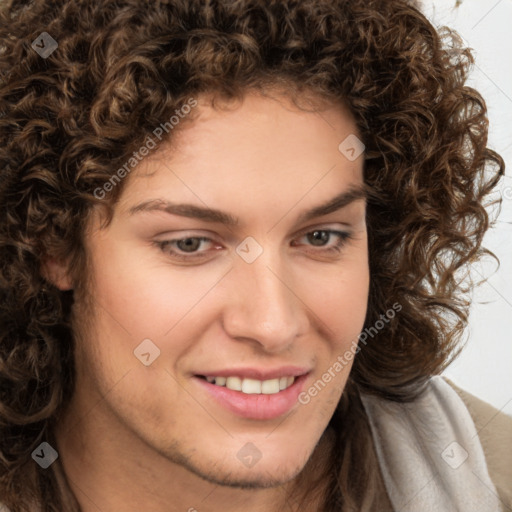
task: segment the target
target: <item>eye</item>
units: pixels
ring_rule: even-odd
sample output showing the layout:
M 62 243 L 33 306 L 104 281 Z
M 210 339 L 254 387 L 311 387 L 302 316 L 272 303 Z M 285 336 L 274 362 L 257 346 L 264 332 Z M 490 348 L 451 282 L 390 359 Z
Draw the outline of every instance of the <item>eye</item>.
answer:
M 185 238 L 161 241 L 156 241 L 155 244 L 165 253 L 177 259 L 188 260 L 195 258 L 202 257 L 208 252 L 208 247 L 212 248 L 212 246 L 217 249 L 221 247 L 208 237 L 187 237 Z
M 317 230 L 306 234 L 306 238 L 315 246 L 322 246 L 327 245 L 330 240 L 332 236 L 332 233 L 325 230 Z
M 349 233 L 336 230 L 322 229 L 315 229 L 317 230 L 310 231 L 301 236 L 298 240 L 305 239 L 309 245 L 320 248 L 321 250 L 339 252 L 345 243 L 351 236 Z
M 190 238 L 181 239 L 175 241 L 177 248 L 181 251 L 189 253 L 193 253 L 197 251 L 201 246 L 203 242 L 207 241 L 207 239 L 203 237 L 199 238 L 200 237 L 192 237 Z
M 224 248 L 219 244 L 210 238 L 201 236 L 195 237 L 191 236 L 183 238 L 160 241 L 155 241 L 154 244 L 163 252 L 174 259 L 184 261 L 204 260 L 209 257 L 210 252 Z M 300 246 L 302 245 L 311 246 L 315 248 L 312 252 L 317 253 L 339 253 L 347 240 L 351 238 L 350 233 L 328 229 L 316 229 L 303 234 L 297 240 L 306 240 L 302 243 L 295 241 L 291 242 L 293 246 Z

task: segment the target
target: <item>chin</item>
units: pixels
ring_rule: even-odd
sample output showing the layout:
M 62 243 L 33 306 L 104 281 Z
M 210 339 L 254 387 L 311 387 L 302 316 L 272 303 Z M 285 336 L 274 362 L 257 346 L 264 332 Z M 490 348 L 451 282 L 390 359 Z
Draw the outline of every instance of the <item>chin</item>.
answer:
M 302 466 L 293 470 L 280 470 L 274 466 L 267 472 L 261 469 L 256 472 L 251 469 L 240 471 L 239 468 L 233 468 L 231 472 L 219 473 L 214 473 L 210 471 L 202 474 L 198 472 L 196 474 L 208 482 L 221 486 L 242 489 L 263 489 L 277 487 L 282 485 L 294 479 L 301 472 Z
M 243 464 L 237 461 L 235 463 L 224 461 L 224 463 L 216 463 L 208 464 L 206 467 L 202 464 L 197 466 L 193 461 L 183 459 L 174 461 L 186 469 L 202 479 L 216 485 L 227 487 L 243 489 L 261 489 L 277 487 L 286 483 L 294 479 L 303 469 L 307 460 L 290 461 L 290 457 L 285 457 L 282 464 L 274 459 L 266 462 L 260 461 L 254 466 L 250 468 L 244 467 Z

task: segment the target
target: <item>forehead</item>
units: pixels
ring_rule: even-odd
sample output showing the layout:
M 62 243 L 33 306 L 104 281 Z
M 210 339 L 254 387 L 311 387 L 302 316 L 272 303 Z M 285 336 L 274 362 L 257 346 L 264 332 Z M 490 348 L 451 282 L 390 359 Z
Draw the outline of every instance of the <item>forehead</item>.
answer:
M 212 106 L 208 97 L 199 98 L 194 117 L 181 125 L 171 139 L 152 155 L 144 159 L 132 173 L 119 202 L 118 209 L 126 212 L 136 203 L 149 198 L 176 199 L 207 205 L 229 205 L 238 212 L 264 210 L 270 205 L 287 205 L 307 195 L 313 201 L 334 195 L 362 181 L 362 156 L 351 162 L 339 149 L 340 143 L 348 137 L 358 134 L 356 125 L 348 110 L 342 104 L 311 103 L 307 98 L 303 103 L 309 105 L 308 110 L 301 110 L 286 96 L 269 97 L 248 93 L 241 101 Z

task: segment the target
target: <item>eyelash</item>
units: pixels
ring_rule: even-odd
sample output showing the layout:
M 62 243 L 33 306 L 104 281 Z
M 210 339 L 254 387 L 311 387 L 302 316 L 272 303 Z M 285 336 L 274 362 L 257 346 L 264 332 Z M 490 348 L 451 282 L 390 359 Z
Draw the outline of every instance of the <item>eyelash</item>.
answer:
M 198 237 L 191 236 L 182 238 L 162 241 L 154 241 L 155 245 L 163 252 L 179 260 L 186 261 L 191 261 L 197 259 L 202 258 L 205 252 L 194 252 L 190 253 L 182 252 L 177 252 L 174 250 L 168 251 L 167 248 L 173 244 L 187 240 L 199 240 L 202 242 L 214 242 L 210 238 L 198 236 Z M 346 241 L 352 238 L 351 233 L 336 230 L 326 229 L 315 229 L 302 234 L 299 239 L 316 232 L 327 233 L 338 237 L 338 242 L 333 246 L 326 247 L 324 246 L 318 246 L 319 250 L 312 251 L 318 253 L 329 253 L 327 254 L 339 253 L 345 244 Z

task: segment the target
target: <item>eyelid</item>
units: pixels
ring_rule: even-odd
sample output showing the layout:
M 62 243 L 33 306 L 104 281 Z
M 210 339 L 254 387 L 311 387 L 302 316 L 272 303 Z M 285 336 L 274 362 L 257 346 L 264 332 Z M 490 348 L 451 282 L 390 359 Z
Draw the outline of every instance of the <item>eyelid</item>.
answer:
M 216 233 L 209 230 L 205 230 L 183 229 L 185 230 L 165 231 L 155 235 L 155 242 L 167 242 L 178 241 L 189 238 L 207 238 L 213 243 L 224 245 L 230 245 L 231 243 L 238 245 L 241 241 L 231 235 L 225 242 L 220 242 L 219 237 Z M 303 236 L 313 231 L 351 231 L 352 225 L 348 223 L 336 222 L 332 222 L 328 223 L 318 223 L 302 228 L 290 236 L 290 240 Z
M 215 231 L 204 229 L 184 228 L 186 229 L 182 229 L 166 230 L 160 231 L 154 235 L 154 238 L 160 238 L 167 240 L 180 240 L 186 238 L 197 238 L 201 237 L 210 238 L 219 237 Z

